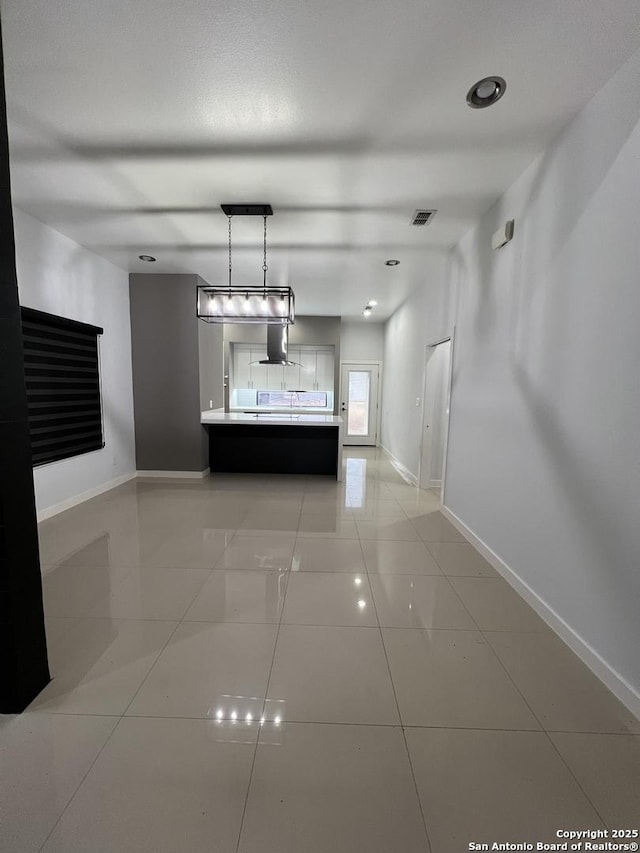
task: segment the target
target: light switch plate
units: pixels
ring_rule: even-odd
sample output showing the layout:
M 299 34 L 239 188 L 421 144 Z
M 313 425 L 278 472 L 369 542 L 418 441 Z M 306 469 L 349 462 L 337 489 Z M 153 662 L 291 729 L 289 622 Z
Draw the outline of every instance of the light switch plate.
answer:
M 420 406 L 421 399 L 420 397 L 416 397 L 415 406 L 418 407 Z

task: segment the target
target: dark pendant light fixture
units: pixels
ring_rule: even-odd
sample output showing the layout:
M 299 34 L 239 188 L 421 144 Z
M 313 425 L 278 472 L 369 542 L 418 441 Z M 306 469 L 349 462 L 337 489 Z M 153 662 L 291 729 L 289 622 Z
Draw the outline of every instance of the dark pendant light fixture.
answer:
M 214 323 L 288 325 L 295 323 L 295 298 L 291 287 L 267 287 L 267 217 L 273 214 L 271 205 L 254 204 L 248 205 L 233 205 L 223 204 L 222 209 L 228 218 L 229 252 L 229 276 L 227 285 L 203 285 L 197 287 L 197 316 L 205 322 Z M 232 285 L 232 255 L 231 224 L 233 215 L 261 215 L 264 221 L 263 258 L 263 285 Z

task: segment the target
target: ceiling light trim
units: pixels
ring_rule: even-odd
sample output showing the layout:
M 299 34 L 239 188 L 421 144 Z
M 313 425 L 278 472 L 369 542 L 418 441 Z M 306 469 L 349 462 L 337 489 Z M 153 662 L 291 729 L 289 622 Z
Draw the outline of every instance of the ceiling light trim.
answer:
M 481 79 L 474 84 L 469 90 L 466 97 L 467 104 L 474 109 L 482 109 L 491 106 L 501 99 L 505 92 L 507 85 L 505 79 L 497 75 L 493 75 Z M 489 91 L 487 95 L 480 94 L 483 88 Z

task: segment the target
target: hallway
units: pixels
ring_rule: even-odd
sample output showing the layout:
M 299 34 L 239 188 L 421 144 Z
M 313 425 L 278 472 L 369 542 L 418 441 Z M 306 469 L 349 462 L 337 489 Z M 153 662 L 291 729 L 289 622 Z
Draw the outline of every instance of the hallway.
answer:
M 640 725 L 439 512 L 438 497 L 406 484 L 380 449 L 345 448 L 344 482 L 318 477 L 218 475 L 201 481 L 134 480 L 39 525 L 52 681 L 23 716 L 0 718 L 1 797 L 0 849 L 16 853 L 201 853 L 425 853 L 458 853 L 474 842 L 558 842 L 557 830 L 637 829 L 640 794 Z

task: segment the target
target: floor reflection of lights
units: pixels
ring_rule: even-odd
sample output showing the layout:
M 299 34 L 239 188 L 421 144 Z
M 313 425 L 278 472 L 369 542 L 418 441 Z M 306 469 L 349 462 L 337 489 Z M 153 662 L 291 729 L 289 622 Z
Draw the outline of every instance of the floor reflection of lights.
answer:
M 285 700 L 268 699 L 266 701 L 258 697 L 236 696 L 224 694 L 211 707 L 208 714 L 212 725 L 208 734 L 212 740 L 230 743 L 255 743 L 258 729 L 260 733 L 260 744 L 281 745 L 283 741 L 284 724 L 286 705 Z
M 367 459 L 352 457 L 346 460 L 345 481 L 345 507 L 354 508 L 362 507 L 365 499 L 366 485 Z

